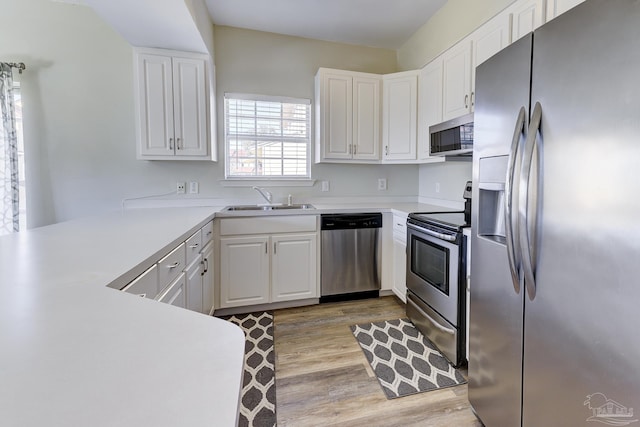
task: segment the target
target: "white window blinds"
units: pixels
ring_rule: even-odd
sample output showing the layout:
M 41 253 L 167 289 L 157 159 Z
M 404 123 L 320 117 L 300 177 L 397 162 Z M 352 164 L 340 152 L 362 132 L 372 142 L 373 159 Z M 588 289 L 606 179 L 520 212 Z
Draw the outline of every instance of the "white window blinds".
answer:
M 225 94 L 225 114 L 226 178 L 237 178 L 266 179 L 273 178 L 310 178 L 310 100 L 239 94 Z

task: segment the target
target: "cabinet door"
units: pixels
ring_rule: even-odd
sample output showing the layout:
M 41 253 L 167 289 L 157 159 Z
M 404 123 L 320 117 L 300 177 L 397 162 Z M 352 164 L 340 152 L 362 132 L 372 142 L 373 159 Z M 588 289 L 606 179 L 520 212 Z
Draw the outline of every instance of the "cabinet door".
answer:
M 275 302 L 318 297 L 317 284 L 317 239 L 316 234 L 302 234 L 298 235 L 273 235 L 271 239 L 273 248 L 272 261 L 272 284 L 271 301 Z
M 393 243 L 394 265 L 393 291 L 402 301 L 406 303 L 406 242 L 394 237 Z
M 206 90 L 205 61 L 200 59 L 182 58 L 173 58 L 173 82 L 175 137 L 175 155 L 180 156 L 206 156 L 208 143 L 207 132 Z
M 208 315 L 211 314 L 215 305 L 214 296 L 214 273 L 213 275 L 214 262 L 213 253 L 214 255 L 213 244 L 212 244 L 204 248 L 202 255 L 202 277 L 203 313 Z
M 411 74 L 401 73 L 385 76 L 383 82 L 384 93 L 383 98 L 383 143 L 384 147 L 383 160 L 415 160 L 417 148 L 417 72 L 411 72 Z
M 171 58 L 167 56 L 144 54 L 137 54 L 136 69 L 137 75 L 135 79 L 137 88 L 136 101 L 136 107 L 138 115 L 138 156 L 148 155 L 173 157 L 174 153 L 174 121 L 172 81 L 172 71 Z
M 232 237 L 220 239 L 220 307 L 230 307 L 260 304 L 269 302 L 269 239 L 265 236 L 251 236 L 247 237 Z
M 179 307 L 184 308 L 186 307 L 186 275 L 182 272 L 175 281 L 158 297 L 158 301 Z
M 186 277 L 186 307 L 187 309 L 199 312 L 203 312 L 203 295 L 202 264 L 199 255 L 185 271 Z
M 352 104 L 352 90 L 353 80 L 351 76 L 329 72 L 324 72 L 320 75 L 321 97 L 319 114 L 321 119 L 321 141 L 324 159 L 350 159 L 352 147 Z
M 547 0 L 546 9 L 546 20 L 547 22 L 581 3 L 586 0 Z
M 511 40 L 514 42 L 525 35 L 539 27 L 544 23 L 544 15 L 543 13 L 545 0 L 532 0 L 527 2 L 517 3 L 512 12 L 512 35 Z
M 430 155 L 429 148 L 429 127 L 442 121 L 443 65 L 442 57 L 438 57 L 426 66 L 420 71 L 418 83 L 419 92 L 418 105 L 419 120 L 418 121 L 418 148 L 420 160 L 433 159 Z M 441 161 L 445 160 L 441 157 L 435 157 Z
M 443 121 L 449 120 L 463 115 L 469 113 L 471 109 L 471 41 L 464 41 L 443 54 Z
M 476 67 L 509 45 L 511 38 L 511 14 L 507 13 L 502 13 L 483 25 L 472 34 L 472 81 L 472 97 L 473 99 L 475 88 L 475 71 Z M 472 98 L 472 107 L 474 102 Z
M 380 102 L 381 78 L 353 77 L 353 158 L 365 160 L 380 160 Z

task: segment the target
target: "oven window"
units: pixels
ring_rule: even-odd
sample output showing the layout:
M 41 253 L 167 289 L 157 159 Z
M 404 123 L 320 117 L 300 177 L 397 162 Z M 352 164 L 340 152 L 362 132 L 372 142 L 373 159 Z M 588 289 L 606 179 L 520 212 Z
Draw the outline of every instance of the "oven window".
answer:
M 449 292 L 449 249 L 431 242 L 415 236 L 411 236 L 411 262 L 410 266 L 413 273 L 448 296 Z

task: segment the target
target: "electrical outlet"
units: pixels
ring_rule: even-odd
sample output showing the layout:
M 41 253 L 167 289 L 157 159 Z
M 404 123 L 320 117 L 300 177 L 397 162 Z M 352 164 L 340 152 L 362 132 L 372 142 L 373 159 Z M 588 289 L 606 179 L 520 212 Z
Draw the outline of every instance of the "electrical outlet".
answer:
M 193 181 L 189 183 L 189 193 L 192 194 L 198 194 L 199 192 L 199 183 L 194 181 Z
M 176 191 L 177 194 L 185 194 L 186 192 L 186 183 L 184 182 L 177 182 Z
M 322 181 L 321 184 L 321 191 L 326 192 L 328 192 L 330 188 L 330 186 L 329 181 Z
M 435 184 L 435 189 L 436 193 L 439 193 L 440 191 L 440 184 L 441 183 L 437 182 Z
M 378 190 L 386 190 L 387 188 L 387 179 L 383 178 L 379 178 L 381 179 L 378 179 Z

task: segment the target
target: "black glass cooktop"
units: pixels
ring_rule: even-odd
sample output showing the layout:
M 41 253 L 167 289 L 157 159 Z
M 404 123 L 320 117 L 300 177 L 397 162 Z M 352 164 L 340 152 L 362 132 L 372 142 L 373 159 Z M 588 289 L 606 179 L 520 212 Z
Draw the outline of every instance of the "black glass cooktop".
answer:
M 409 216 L 410 219 L 436 225 L 443 225 L 447 227 L 460 229 L 471 225 L 465 220 L 465 216 L 463 211 L 458 212 L 438 212 L 416 213 L 411 213 Z

